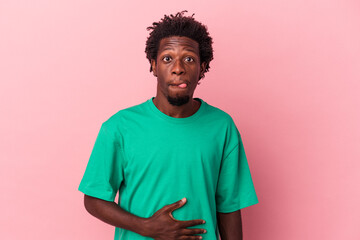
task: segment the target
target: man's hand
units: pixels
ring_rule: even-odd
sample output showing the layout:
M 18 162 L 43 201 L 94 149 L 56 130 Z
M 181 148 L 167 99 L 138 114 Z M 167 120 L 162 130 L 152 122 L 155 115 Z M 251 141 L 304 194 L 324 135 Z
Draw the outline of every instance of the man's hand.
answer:
M 201 219 L 196 220 L 182 221 L 177 220 L 172 216 L 172 212 L 176 209 L 181 208 L 186 202 L 185 198 L 181 200 L 169 205 L 165 206 L 156 212 L 149 218 L 145 222 L 145 226 L 146 232 L 144 235 L 155 239 L 156 240 L 173 240 L 182 239 L 180 240 L 191 239 L 193 240 L 198 239 L 202 239 L 202 237 L 194 234 L 201 234 L 207 231 L 204 229 L 188 229 L 187 227 L 193 226 L 205 223 L 205 221 Z

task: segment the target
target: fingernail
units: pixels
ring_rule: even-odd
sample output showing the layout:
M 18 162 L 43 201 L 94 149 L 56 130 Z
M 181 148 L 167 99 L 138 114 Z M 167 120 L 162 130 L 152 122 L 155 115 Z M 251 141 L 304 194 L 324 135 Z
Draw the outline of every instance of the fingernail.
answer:
M 184 198 L 180 201 L 185 202 L 186 202 L 186 198 Z
M 205 221 L 202 222 L 205 223 Z

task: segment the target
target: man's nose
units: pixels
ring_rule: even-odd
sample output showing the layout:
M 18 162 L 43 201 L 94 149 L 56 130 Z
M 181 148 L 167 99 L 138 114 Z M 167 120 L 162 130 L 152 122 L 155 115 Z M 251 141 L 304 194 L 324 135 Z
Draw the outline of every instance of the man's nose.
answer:
M 172 73 L 177 75 L 181 75 L 181 74 L 185 73 L 185 69 L 182 61 L 180 60 L 176 60 L 174 63 L 172 70 Z

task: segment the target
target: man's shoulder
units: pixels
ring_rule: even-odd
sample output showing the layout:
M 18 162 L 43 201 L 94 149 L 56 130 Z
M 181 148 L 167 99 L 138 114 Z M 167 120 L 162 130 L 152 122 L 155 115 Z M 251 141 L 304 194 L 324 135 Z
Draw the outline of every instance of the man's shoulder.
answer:
M 102 124 L 109 128 L 117 126 L 122 123 L 127 122 L 140 117 L 144 115 L 146 113 L 147 105 L 147 101 L 144 101 L 144 102 L 119 110 L 114 114 L 107 118 Z
M 211 118 L 217 121 L 223 121 L 228 123 L 232 123 L 233 121 L 233 120 L 230 114 L 223 110 L 218 107 L 217 107 L 213 105 L 208 104 L 210 103 L 206 103 L 207 105 L 207 112 L 206 110 L 207 117 Z

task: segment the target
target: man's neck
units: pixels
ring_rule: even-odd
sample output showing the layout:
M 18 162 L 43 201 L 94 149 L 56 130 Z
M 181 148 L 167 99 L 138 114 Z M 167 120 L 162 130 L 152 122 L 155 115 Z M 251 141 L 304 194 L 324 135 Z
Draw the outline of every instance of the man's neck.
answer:
M 180 106 L 177 106 L 170 104 L 166 98 L 162 98 L 158 96 L 156 96 L 153 100 L 153 102 L 158 109 L 165 114 L 172 117 L 177 118 L 185 118 L 190 116 L 197 112 L 197 111 L 200 107 L 201 103 L 191 97 L 191 100 L 187 103 Z

